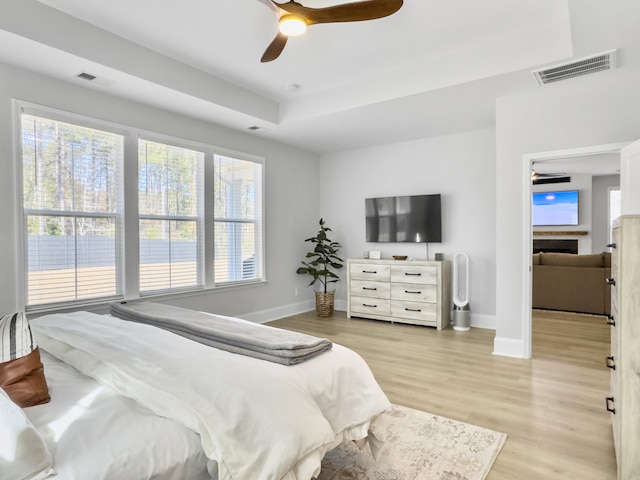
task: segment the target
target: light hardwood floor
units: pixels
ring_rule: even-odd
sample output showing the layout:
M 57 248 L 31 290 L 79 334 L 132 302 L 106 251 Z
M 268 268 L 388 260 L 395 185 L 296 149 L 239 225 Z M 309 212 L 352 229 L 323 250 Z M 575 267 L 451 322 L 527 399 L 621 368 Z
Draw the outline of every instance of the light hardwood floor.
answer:
M 469 332 L 457 332 L 450 327 L 444 330 L 361 319 L 347 319 L 344 312 L 336 312 L 332 319 L 319 319 L 311 312 L 275 321 L 271 325 L 324 337 L 355 350 L 366 360 L 389 399 L 395 403 L 507 433 L 508 439 L 486 480 L 548 479 L 615 480 L 616 471 L 610 415 L 605 409 L 605 397 L 610 393 L 609 372 L 604 363 L 609 351 L 609 329 L 603 317 L 556 312 L 534 311 L 533 326 L 533 359 L 525 360 L 492 355 L 494 331 L 474 328 Z

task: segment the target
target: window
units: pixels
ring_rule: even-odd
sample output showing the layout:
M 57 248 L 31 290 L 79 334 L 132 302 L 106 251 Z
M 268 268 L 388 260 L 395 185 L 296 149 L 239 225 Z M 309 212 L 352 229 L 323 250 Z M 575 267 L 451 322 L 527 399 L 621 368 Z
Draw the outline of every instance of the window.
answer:
M 203 278 L 200 241 L 202 226 L 202 184 L 204 153 L 184 148 L 144 140 L 140 140 L 138 157 L 139 179 L 139 203 L 140 223 L 139 228 L 140 250 L 140 293 L 203 286 Z
M 264 159 L 238 153 L 216 153 L 214 147 L 167 137 L 21 103 L 19 138 L 21 150 L 18 169 L 23 192 L 22 220 L 24 235 L 22 254 L 26 271 L 23 297 L 26 310 L 54 309 L 61 306 L 104 302 L 113 300 L 253 283 L 264 280 L 263 208 Z
M 608 196 L 609 212 L 609 241 L 612 242 L 612 234 L 613 222 L 620 216 L 621 210 L 621 200 L 620 187 L 619 186 L 615 187 L 610 187 L 608 190 L 609 198 Z
M 24 223 L 26 242 L 26 306 L 31 306 L 75 302 L 99 298 L 117 297 L 122 294 L 121 269 L 122 262 L 121 249 L 121 173 L 123 158 L 123 136 L 109 132 L 41 117 L 23 112 L 21 116 L 21 135 Z
M 263 166 L 260 162 L 239 159 L 221 155 L 214 155 L 215 182 L 214 189 L 215 263 L 214 267 L 216 284 L 262 279 L 262 190 Z

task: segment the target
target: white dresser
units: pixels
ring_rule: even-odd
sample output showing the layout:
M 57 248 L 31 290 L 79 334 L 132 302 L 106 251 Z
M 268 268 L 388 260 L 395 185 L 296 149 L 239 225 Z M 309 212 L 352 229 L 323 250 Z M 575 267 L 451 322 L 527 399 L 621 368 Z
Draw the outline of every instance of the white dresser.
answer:
M 617 480 L 640 479 L 640 215 L 624 215 L 614 225 L 613 233 L 611 277 L 608 281 L 611 286 L 611 314 L 607 322 L 611 325 L 611 352 L 606 364 L 611 370 L 611 397 L 606 398 L 606 408 L 611 412 L 618 471 Z
M 410 261 L 350 259 L 346 262 L 348 266 L 348 306 L 347 317 L 358 317 L 395 322 L 415 324 L 435 327 L 439 330 L 449 325 L 451 304 L 450 283 L 450 261 Z

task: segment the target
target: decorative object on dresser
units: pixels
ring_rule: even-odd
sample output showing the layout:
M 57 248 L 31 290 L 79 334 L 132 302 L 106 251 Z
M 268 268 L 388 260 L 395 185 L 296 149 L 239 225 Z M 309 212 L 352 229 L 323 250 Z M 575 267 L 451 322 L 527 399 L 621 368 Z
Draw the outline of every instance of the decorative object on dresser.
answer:
M 617 462 L 617 480 L 640 479 L 640 349 L 637 345 L 640 341 L 640 215 L 623 215 L 613 225 L 613 243 L 608 246 L 612 249 L 611 276 L 606 280 L 611 290 L 611 312 L 607 321 L 611 326 L 611 353 L 605 362 L 611 370 L 611 396 L 606 398 L 606 407 L 611 413 L 615 449 Z
M 451 266 L 449 261 L 412 261 L 348 259 L 348 297 L 348 305 L 347 318 L 358 317 L 395 322 L 431 326 L 442 329 L 449 325 L 451 297 L 450 290 L 450 276 Z
M 302 261 L 303 267 L 298 267 L 296 274 L 308 274 L 313 278 L 309 285 L 312 286 L 319 281 L 322 285 L 322 290 L 316 290 L 315 294 L 316 300 L 316 312 L 319 317 L 329 317 L 333 316 L 335 291 L 328 291 L 327 285 L 339 281 L 339 276 L 332 269 L 336 270 L 343 267 L 343 260 L 337 255 L 341 247 L 340 243 L 330 240 L 327 234 L 331 229 L 325 226 L 325 221 L 320 217 L 319 224 L 320 228 L 315 236 L 305 239 L 305 241 L 315 244 L 314 250 L 306 254 L 306 258 L 311 260 L 307 262 Z

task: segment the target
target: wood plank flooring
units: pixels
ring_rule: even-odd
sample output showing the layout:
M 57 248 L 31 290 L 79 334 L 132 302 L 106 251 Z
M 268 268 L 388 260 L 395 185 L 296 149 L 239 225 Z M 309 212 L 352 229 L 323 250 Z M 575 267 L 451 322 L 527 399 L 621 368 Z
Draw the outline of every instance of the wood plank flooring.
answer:
M 361 319 L 347 319 L 344 312 L 336 312 L 332 319 L 320 319 L 312 312 L 276 320 L 271 325 L 331 339 L 358 352 L 368 363 L 389 399 L 395 403 L 507 433 L 508 439 L 487 480 L 548 479 L 615 480 L 616 471 L 610 415 L 605 409 L 605 397 L 610 393 L 609 372 L 604 363 L 609 351 L 609 328 L 602 317 L 559 312 L 533 311 L 533 359 L 523 360 L 492 355 L 494 331 L 474 328 L 469 332 L 458 332 L 450 328 L 444 330 Z

